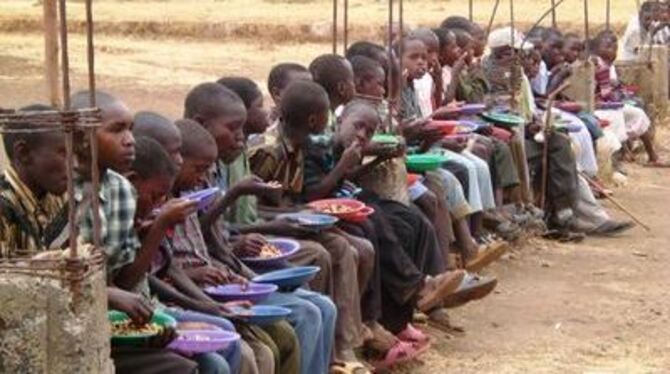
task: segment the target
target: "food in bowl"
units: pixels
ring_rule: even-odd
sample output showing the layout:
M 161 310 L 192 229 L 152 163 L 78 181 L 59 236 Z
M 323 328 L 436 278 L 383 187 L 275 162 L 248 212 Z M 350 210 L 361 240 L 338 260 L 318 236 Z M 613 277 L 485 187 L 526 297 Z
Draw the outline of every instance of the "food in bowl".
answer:
M 163 330 L 163 327 L 155 323 L 148 323 L 143 325 L 139 325 L 130 320 L 123 320 L 125 321 L 112 322 L 112 336 L 142 336 L 155 335 L 159 333 Z
M 332 214 L 346 214 L 353 213 L 357 212 L 357 209 L 355 209 L 349 206 L 341 204 L 331 204 L 323 207 L 321 209 L 322 212 Z
M 261 250 L 258 256 L 260 258 L 264 258 L 264 259 L 276 257 L 282 255 L 282 253 L 277 247 L 272 244 L 268 243 L 266 243 L 261 249 Z

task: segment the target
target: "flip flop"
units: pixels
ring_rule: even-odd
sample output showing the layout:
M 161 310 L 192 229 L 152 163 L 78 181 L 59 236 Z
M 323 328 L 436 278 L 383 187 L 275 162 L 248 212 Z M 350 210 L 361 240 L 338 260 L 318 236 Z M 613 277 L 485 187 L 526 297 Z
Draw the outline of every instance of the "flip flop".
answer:
M 479 272 L 487 266 L 500 258 L 509 248 L 509 243 L 502 241 L 497 241 L 488 246 L 482 251 L 477 254 L 474 259 L 470 260 L 466 265 L 466 270 L 470 272 Z
M 446 308 L 454 308 L 460 306 L 469 302 L 482 299 L 491 293 L 497 285 L 497 278 L 490 276 L 485 276 L 468 273 L 457 290 L 457 291 L 450 295 L 445 299 L 444 306 Z
M 383 370 L 388 369 L 402 363 L 414 360 L 420 353 L 416 349 L 412 343 L 408 342 L 398 341 L 386 354 L 383 360 L 373 361 L 371 363 L 376 370 Z
M 420 343 L 424 343 L 429 341 L 430 337 L 420 330 L 414 327 L 412 324 L 408 323 L 405 329 L 396 336 L 402 340 L 407 342 Z

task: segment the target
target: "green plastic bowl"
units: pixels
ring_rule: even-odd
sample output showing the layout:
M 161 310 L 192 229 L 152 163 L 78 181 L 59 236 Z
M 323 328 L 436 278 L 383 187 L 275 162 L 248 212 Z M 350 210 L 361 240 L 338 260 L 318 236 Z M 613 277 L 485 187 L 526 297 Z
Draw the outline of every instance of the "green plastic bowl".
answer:
M 521 117 L 517 115 L 505 113 L 485 112 L 480 115 L 486 120 L 505 127 L 514 127 L 519 126 L 525 123 L 525 120 Z
M 407 156 L 406 163 L 407 169 L 413 172 L 424 172 L 438 169 L 442 163 L 448 160 L 445 156 L 437 154 L 416 154 Z
M 147 343 L 148 339 L 156 335 L 157 334 L 137 334 L 139 335 L 126 336 L 112 335 L 111 340 L 112 345 L 121 346 L 141 346 Z M 176 320 L 170 316 L 157 310 L 153 315 L 150 323 L 154 323 L 160 326 L 176 328 L 177 324 Z M 108 319 L 110 323 L 126 321 L 130 319 L 126 313 L 115 310 L 110 310 L 108 313 Z
M 372 141 L 373 143 L 386 144 L 398 144 L 400 141 L 397 136 L 388 134 L 378 134 L 373 136 Z

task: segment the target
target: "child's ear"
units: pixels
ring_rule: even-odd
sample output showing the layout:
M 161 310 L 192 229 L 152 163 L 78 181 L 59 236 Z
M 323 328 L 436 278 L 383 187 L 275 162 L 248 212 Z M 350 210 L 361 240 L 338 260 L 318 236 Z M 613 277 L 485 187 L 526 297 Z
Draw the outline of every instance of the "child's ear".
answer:
M 22 140 L 17 142 L 13 146 L 13 152 L 14 158 L 19 164 L 24 165 L 29 165 L 32 161 L 32 157 L 30 148 L 25 141 Z
M 269 92 L 271 96 L 271 97 L 275 102 L 275 103 L 279 104 L 281 98 L 280 97 L 280 90 L 276 87 L 272 87 Z
M 344 81 L 341 81 L 337 83 L 337 92 L 340 97 L 344 97 L 346 92 L 346 86 Z

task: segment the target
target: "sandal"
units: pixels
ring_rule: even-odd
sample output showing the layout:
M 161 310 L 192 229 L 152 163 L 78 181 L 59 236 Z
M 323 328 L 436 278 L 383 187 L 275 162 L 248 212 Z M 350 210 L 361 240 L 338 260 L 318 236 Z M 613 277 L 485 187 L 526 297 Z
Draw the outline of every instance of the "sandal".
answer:
M 465 268 L 470 272 L 478 272 L 501 257 L 509 248 L 508 243 L 503 241 L 496 241 L 489 245 L 483 250 L 480 250 L 474 257 L 474 258 L 468 261 Z
M 451 322 L 450 318 L 445 308 L 440 308 L 434 310 L 430 312 L 429 317 L 428 323 L 430 326 L 447 334 L 454 335 L 460 335 L 465 332 L 464 328 L 459 326 L 454 326 Z
M 371 370 L 363 364 L 359 362 L 353 362 L 339 362 L 331 364 L 329 372 L 331 374 L 372 374 Z
M 497 278 L 490 276 L 485 276 L 468 273 L 462 282 L 460 287 L 453 293 L 445 298 L 444 307 L 447 308 L 454 308 L 469 302 L 482 299 L 491 293 L 497 285 Z
M 376 370 L 385 370 L 402 363 L 410 361 L 416 358 L 420 353 L 416 349 L 412 343 L 408 342 L 398 341 L 386 354 L 383 360 L 373 361 L 371 363 Z
M 405 329 L 397 335 L 398 338 L 406 342 L 419 343 L 424 343 L 428 342 L 431 338 L 419 329 L 415 328 L 412 324 L 408 323 Z

